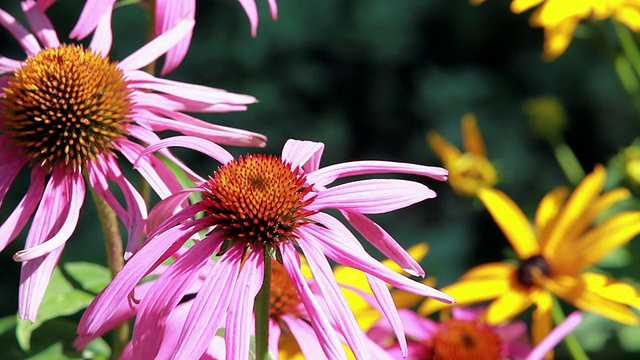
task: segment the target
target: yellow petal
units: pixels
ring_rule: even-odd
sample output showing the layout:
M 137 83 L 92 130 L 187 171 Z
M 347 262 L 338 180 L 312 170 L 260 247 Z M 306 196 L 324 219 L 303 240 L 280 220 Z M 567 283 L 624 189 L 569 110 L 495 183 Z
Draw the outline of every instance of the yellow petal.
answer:
M 553 300 L 550 293 L 544 290 L 540 290 L 533 293 L 533 300 L 536 305 L 536 308 L 532 315 L 532 340 L 534 345 L 539 343 L 541 341 L 548 335 L 552 328 L 552 318 L 551 309 Z M 547 354 L 546 358 L 552 358 L 552 352 Z
M 619 287 L 614 287 L 615 290 L 609 290 L 601 284 L 601 279 L 588 275 L 582 274 L 581 277 L 561 276 L 555 276 L 547 282 L 547 288 L 564 300 L 572 304 L 578 308 L 592 312 L 615 321 L 631 325 L 635 325 L 639 322 L 637 316 L 624 304 L 614 299 L 607 299 L 613 295 L 608 291 L 621 291 Z M 607 297 L 602 296 L 601 293 L 607 293 Z
M 535 235 L 527 218 L 512 200 L 499 190 L 486 188 L 478 190 L 478 196 L 484 204 L 509 241 L 516 252 L 521 259 L 527 259 L 534 255 L 539 254 L 539 246 Z
M 613 216 L 590 230 L 575 243 L 574 251 L 576 263 L 576 269 L 580 269 L 598 262 L 611 251 L 625 244 L 635 237 L 640 231 L 640 211 L 627 211 Z
M 513 13 L 520 13 L 540 4 L 546 0 L 513 0 L 511 3 L 510 8 Z
M 548 61 L 553 60 L 562 54 L 568 47 L 573 37 L 573 35 L 580 19 L 577 17 L 567 19 L 567 20 L 555 26 L 546 26 L 544 32 L 545 36 L 544 45 L 544 59 Z
M 564 241 L 566 245 L 572 245 L 566 243 L 576 240 L 566 237 L 567 233 L 571 228 L 587 210 L 587 209 L 603 188 L 606 175 L 604 167 L 598 164 L 592 173 L 586 176 L 573 192 L 566 204 L 559 214 L 558 218 L 554 224 L 553 228 L 549 229 L 547 237 L 540 239 L 541 243 L 542 251 L 544 257 L 550 259 L 557 255 L 557 249 L 560 243 Z
M 513 318 L 528 308 L 533 302 L 529 292 L 525 290 L 521 291 L 514 290 L 512 289 L 502 294 L 488 306 L 486 314 L 486 321 L 491 324 L 499 324 L 507 321 Z
M 557 219 L 558 214 L 564 203 L 569 192 L 569 187 L 559 187 L 548 193 L 541 201 L 537 209 L 535 217 L 535 225 L 538 230 L 540 238 L 546 238 L 548 230 L 555 219 Z
M 478 126 L 476 117 L 472 113 L 468 113 L 463 116 L 461 121 L 462 135 L 463 146 L 466 151 L 474 153 L 482 156 L 486 156 L 485 146 Z
M 637 3 L 636 6 L 627 6 L 622 8 L 622 9 L 615 12 L 614 18 L 621 23 L 625 24 L 627 26 L 635 32 L 640 32 L 640 7 Z
M 611 279 L 605 275 L 594 273 L 583 273 L 581 276 L 587 285 L 589 290 L 598 294 L 604 298 L 613 301 L 639 309 L 640 309 L 640 291 L 635 287 L 633 285 Z
M 429 132 L 427 136 L 427 140 L 429 145 L 443 163 L 447 163 L 461 156 L 461 153 L 459 149 L 441 136 L 435 132 Z
M 512 276 L 516 272 L 517 268 L 511 264 L 495 262 L 496 263 L 489 263 L 480 265 L 473 268 L 469 270 L 461 276 L 460 280 L 476 280 L 498 278 L 508 278 Z
M 456 305 L 465 305 L 484 301 L 496 298 L 511 288 L 513 283 L 514 272 L 512 270 L 507 276 L 475 278 L 469 280 L 465 279 L 443 288 L 441 290 L 456 299 Z M 427 315 L 444 308 L 452 306 L 432 299 L 426 299 L 419 308 L 417 312 L 423 315 Z
M 588 1 L 562 0 L 554 0 L 552 1 L 547 1 L 532 14 L 530 21 L 533 26 L 546 27 L 556 27 L 568 21 L 576 21 L 576 23 L 581 19 L 588 19 L 592 10 L 592 4 Z

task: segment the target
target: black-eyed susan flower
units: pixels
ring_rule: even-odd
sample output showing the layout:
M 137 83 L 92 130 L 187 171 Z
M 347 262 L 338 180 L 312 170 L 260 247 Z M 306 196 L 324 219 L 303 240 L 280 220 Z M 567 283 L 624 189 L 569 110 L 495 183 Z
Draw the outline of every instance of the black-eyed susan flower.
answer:
M 527 218 L 514 202 L 503 193 L 494 189 L 481 189 L 478 195 L 504 233 L 520 259 L 518 264 L 506 262 L 489 263 L 475 267 L 467 272 L 454 284 L 444 287 L 443 291 L 454 296 L 461 305 L 492 300 L 485 315 L 488 322 L 496 324 L 511 319 L 534 304 L 532 335 L 535 344 L 548 334 L 552 326 L 551 306 L 553 294 L 578 308 L 596 313 L 618 322 L 634 325 L 638 323 L 638 317 L 629 307 L 640 309 L 640 294 L 634 286 L 586 269 L 597 263 L 612 250 L 625 244 L 640 232 L 640 211 L 624 211 L 614 214 L 594 224 L 595 219 L 609 211 L 613 205 L 629 197 L 629 190 L 622 188 L 617 188 L 601 194 L 606 176 L 604 167 L 597 165 L 591 174 L 585 177 L 569 197 L 569 188 L 561 187 L 549 192 L 539 204 L 535 217 L 535 227 L 531 226 Z M 427 299 L 419 309 L 420 314 L 428 314 L 444 307 Z

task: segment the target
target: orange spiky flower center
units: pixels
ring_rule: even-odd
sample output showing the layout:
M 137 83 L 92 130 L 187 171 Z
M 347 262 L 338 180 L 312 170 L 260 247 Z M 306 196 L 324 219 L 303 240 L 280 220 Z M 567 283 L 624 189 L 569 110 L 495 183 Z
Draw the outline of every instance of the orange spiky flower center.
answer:
M 279 263 L 275 260 L 271 260 L 272 264 L 271 271 L 270 302 L 270 316 L 274 318 L 278 318 L 283 315 L 288 314 L 298 315 L 298 307 L 301 301 L 297 291 L 283 265 Z
M 293 169 L 278 157 L 270 155 L 248 155 L 221 166 L 203 186 L 203 204 L 208 214 L 212 217 L 214 225 L 225 233 L 226 239 L 233 241 L 240 240 L 246 241 L 248 245 L 259 244 L 275 248 L 280 242 L 294 240 L 293 229 L 307 222 L 306 217 L 314 213 L 304 208 L 313 201 L 313 197 L 305 199 L 312 187 L 305 187 L 306 178 L 299 168 Z
M 45 49 L 30 58 L 16 71 L 4 90 L 6 96 L 1 99 L 0 118 L 5 132 L 9 135 L 12 145 L 18 147 L 32 159 L 32 165 L 45 167 L 51 172 L 55 166 L 63 166 L 73 171 L 80 171 L 85 161 L 93 158 L 98 154 L 113 151 L 115 139 L 126 135 L 125 124 L 130 121 L 128 117 L 132 104 L 129 90 L 122 71 L 106 58 L 80 46 L 62 45 L 56 48 Z
M 444 328 L 434 336 L 431 346 L 432 352 L 432 359 L 437 360 L 497 360 L 501 359 L 501 355 L 502 343 L 498 335 L 492 328 L 485 324 L 475 321 L 471 321 L 452 319 L 442 324 Z

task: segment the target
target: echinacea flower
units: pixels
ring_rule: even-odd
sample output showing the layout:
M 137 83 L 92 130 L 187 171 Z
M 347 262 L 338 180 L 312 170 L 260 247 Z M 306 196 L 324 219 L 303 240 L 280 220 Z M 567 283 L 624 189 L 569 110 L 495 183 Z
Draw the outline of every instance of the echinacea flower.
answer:
M 365 215 L 389 212 L 435 196 L 432 190 L 414 181 L 386 179 L 363 180 L 327 187 L 336 180 L 345 176 L 393 172 L 415 174 L 445 181 L 447 171 L 441 168 L 383 161 L 355 161 L 319 168 L 324 145 L 316 142 L 289 140 L 285 145 L 281 156 L 249 155 L 236 159 L 220 146 L 204 140 L 188 137 L 174 137 L 150 146 L 144 151 L 151 152 L 171 146 L 181 146 L 202 152 L 223 163 L 208 181 L 196 188 L 183 191 L 158 204 L 150 216 L 150 223 L 159 224 L 106 289 L 100 293 L 84 313 L 78 328 L 80 336 L 90 336 L 113 316 L 115 306 L 125 300 L 138 282 L 194 235 L 203 231 L 207 234 L 162 274 L 140 302 L 132 339 L 133 353 L 138 358 L 153 358 L 158 350 L 166 319 L 182 298 L 198 270 L 213 255 L 219 256 L 195 298 L 173 356 L 177 359 L 199 358 L 220 328 L 224 328 L 227 359 L 244 359 L 248 356 L 254 299 L 263 282 L 265 262 L 274 258 L 282 264 L 305 309 L 311 326 L 326 357 L 330 359 L 346 358 L 341 339 L 347 344 L 357 358 L 369 358 L 369 352 L 364 337 L 335 280 L 327 256 L 339 263 L 364 271 L 381 310 L 392 324 L 399 338 L 403 336 L 401 323 L 385 282 L 404 290 L 450 303 L 454 300 L 444 293 L 409 279 L 386 267 L 366 253 L 362 245 L 342 222 L 321 210 L 338 209 L 351 225 L 384 254 L 412 273 L 425 275 L 420 267 L 393 238 Z M 329 311 L 323 311 L 302 274 L 298 249 L 304 254 Z M 193 192 L 200 192 L 203 199 L 171 216 L 173 209 Z
M 454 296 L 461 305 L 493 300 L 487 308 L 486 319 L 489 323 L 496 324 L 512 318 L 534 304 L 532 331 L 533 342 L 538 343 L 548 334 L 552 326 L 551 309 L 553 294 L 578 308 L 596 313 L 618 322 L 633 325 L 638 324 L 638 317 L 629 307 L 640 309 L 640 294 L 634 286 L 614 280 L 602 274 L 583 270 L 597 263 L 612 250 L 623 245 L 640 233 L 640 211 L 623 211 L 612 215 L 610 207 L 630 196 L 628 189 L 617 188 L 601 194 L 607 171 L 599 164 L 590 175 L 585 177 L 570 196 L 567 187 L 557 188 L 546 195 L 539 204 L 535 218 L 535 229 L 531 227 L 527 218 L 512 200 L 499 190 L 483 189 L 477 194 L 504 233 L 520 260 L 519 266 L 504 262 L 480 265 L 468 271 L 454 284 L 444 287 L 443 291 Z M 444 307 L 427 299 L 418 310 L 422 314 L 428 314 Z M 593 226 L 594 220 L 606 212 L 610 216 Z
M 407 343 L 409 351 L 406 360 L 446 360 L 450 359 L 463 360 L 477 360 L 481 359 L 494 360 L 507 359 L 522 360 L 531 349 L 528 343 L 527 328 L 526 324 L 520 320 L 498 325 L 491 325 L 483 322 L 480 317 L 484 310 L 480 307 L 466 307 L 454 306 L 451 310 L 452 318 L 438 322 L 422 316 L 408 309 L 400 309 L 399 311 L 408 339 Z M 368 332 L 373 341 L 380 343 L 393 358 L 402 359 L 402 351 L 393 337 L 393 332 L 385 322 L 379 322 Z
M 465 151 L 463 152 L 456 147 L 437 133 L 432 131 L 427 136 L 427 140 L 432 150 L 436 153 L 443 163 L 444 167 L 449 170 L 449 182 L 456 193 L 466 196 L 474 196 L 478 190 L 483 187 L 493 187 L 497 181 L 496 171 L 492 164 L 487 158 L 484 143 L 478 127 L 476 117 L 469 113 L 464 115 L 461 121 L 462 135 L 462 139 Z
M 579 1 L 567 0 L 512 0 L 511 5 L 512 12 L 518 14 L 538 6 L 530 18 L 531 25 L 544 28 L 545 39 L 544 44 L 544 54 L 547 59 L 554 59 L 563 53 L 569 45 L 579 21 L 591 19 L 603 20 L 611 17 L 636 32 L 640 32 L 640 3 L 636 0 L 583 0 Z M 477 4 L 484 2 L 484 0 L 472 0 L 472 3 Z
M 159 57 L 183 37 L 193 27 L 193 22 L 185 21 L 147 44 L 120 62 L 110 61 L 108 57 L 111 33 L 108 21 L 100 23 L 89 47 L 61 44 L 48 18 L 32 0 L 22 2 L 22 8 L 33 34 L 0 8 L 0 24 L 14 36 L 28 56 L 24 62 L 0 56 L 0 171 L 3 175 L 0 185 L 0 202 L 4 198 L 19 172 L 26 167 L 31 173 L 31 183 L 28 190 L 13 212 L 0 226 L 0 251 L 15 239 L 35 212 L 24 249 L 14 256 L 14 260 L 23 262 L 20 285 L 19 314 L 21 318 L 35 320 L 38 308 L 52 272 L 67 241 L 76 228 L 85 197 L 85 181 L 113 209 L 125 225 L 129 234 L 128 253 L 132 252 L 138 244 L 147 210 L 143 199 L 122 172 L 116 158 L 118 153 L 130 162 L 134 162 L 145 147 L 137 142 L 151 144 L 160 140 L 155 131 L 173 130 L 219 142 L 240 145 L 263 145 L 264 137 L 258 134 L 213 125 L 192 117 L 182 112 L 220 112 L 245 110 L 247 105 L 256 101 L 252 96 L 229 93 L 223 90 L 156 78 L 138 69 Z M 166 165 L 158 157 L 150 157 L 139 163 L 139 171 L 162 199 L 182 188 Z M 116 185 L 125 197 L 125 208 L 112 192 L 110 183 Z M 165 157 L 189 173 L 188 169 L 168 152 L 163 152 Z
M 184 20 L 195 21 L 196 0 L 155 0 L 155 36 L 159 36 Z M 100 21 L 110 20 L 112 9 L 117 0 L 87 0 L 77 23 L 70 34 L 71 38 L 83 39 L 96 29 Z M 161 74 L 165 75 L 173 70 L 182 62 L 189 48 L 192 36 L 192 27 L 179 42 L 167 50 L 165 59 Z M 259 19 L 256 0 L 238 0 L 248 17 L 252 36 L 256 37 Z M 276 0 L 268 0 L 272 19 L 277 20 L 278 9 Z M 45 10 L 57 0 L 38 0 L 38 6 Z

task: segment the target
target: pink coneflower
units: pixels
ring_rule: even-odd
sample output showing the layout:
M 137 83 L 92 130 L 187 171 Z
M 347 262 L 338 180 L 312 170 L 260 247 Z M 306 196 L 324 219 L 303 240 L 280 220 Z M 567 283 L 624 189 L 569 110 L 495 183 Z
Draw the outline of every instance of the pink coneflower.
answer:
M 155 35 L 158 36 L 172 28 L 181 21 L 186 20 L 195 21 L 196 0 L 155 0 Z M 70 35 L 72 38 L 83 39 L 96 29 L 101 18 L 110 18 L 116 0 L 87 0 L 77 23 Z M 167 51 L 161 75 L 166 74 L 175 69 L 185 57 L 189 47 L 192 35 L 192 29 L 190 29 L 183 38 Z M 256 0 L 238 0 L 245 12 L 250 22 L 251 33 L 254 38 L 257 34 L 259 19 Z M 278 9 L 276 0 L 268 0 L 272 19 L 277 20 Z M 57 0 L 38 0 L 38 6 L 45 10 Z
M 166 320 L 196 277 L 199 268 L 214 255 L 218 257 L 193 302 L 173 356 L 177 359 L 199 358 L 220 328 L 224 328 L 227 359 L 244 359 L 248 356 L 254 299 L 263 282 L 266 255 L 281 262 L 299 297 L 324 354 L 331 359 L 346 358 L 341 339 L 350 347 L 357 358 L 370 358 L 364 337 L 335 279 L 327 257 L 339 263 L 365 272 L 380 307 L 399 337 L 403 336 L 402 326 L 385 282 L 403 290 L 449 302 L 454 300 L 437 290 L 408 279 L 383 265 L 366 253 L 362 245 L 342 222 L 321 210 L 336 209 L 369 241 L 389 257 L 411 272 L 425 274 L 422 270 L 388 233 L 364 215 L 389 212 L 435 196 L 432 190 L 414 181 L 385 179 L 363 180 L 326 187 L 344 176 L 393 172 L 414 174 L 445 180 L 447 172 L 441 168 L 382 161 L 356 161 L 318 168 L 324 145 L 316 142 L 288 140 L 280 156 L 250 155 L 236 159 L 220 146 L 204 140 L 187 137 L 174 137 L 149 147 L 143 154 L 172 146 L 182 146 L 203 152 L 223 163 L 209 180 L 197 188 L 174 195 L 157 205 L 150 216 L 150 223 L 160 223 L 152 218 L 167 219 L 154 230 L 109 286 L 98 295 L 81 319 L 77 332 L 82 336 L 90 336 L 112 317 L 117 304 L 123 302 L 139 281 L 183 245 L 185 241 L 202 230 L 207 234 L 163 273 L 140 302 L 132 339 L 133 354 L 138 358 L 154 358 L 159 348 Z M 299 249 L 304 255 L 329 311 L 325 311 L 314 296 L 300 269 Z M 203 199 L 173 215 L 170 210 L 192 192 L 200 192 Z
M 125 225 L 129 234 L 128 252 L 133 252 L 141 235 L 146 206 L 141 196 L 123 175 L 117 162 L 117 153 L 132 163 L 145 148 L 133 140 L 148 144 L 160 141 L 156 131 L 172 130 L 218 142 L 242 145 L 263 145 L 265 139 L 258 134 L 212 125 L 187 115 L 182 111 L 215 112 L 246 110 L 246 105 L 255 102 L 255 98 L 206 87 L 159 79 L 138 70 L 160 56 L 181 39 L 193 27 L 193 21 L 182 22 L 118 63 L 108 60 L 111 35 L 109 21 L 101 21 L 88 49 L 78 45 L 61 44 L 51 23 L 33 0 L 21 2 L 32 34 L 6 12 L 0 9 L 0 22 L 18 41 L 28 56 L 24 62 L 0 56 L 0 171 L 3 175 L 0 181 L 0 203 L 22 168 L 31 170 L 31 183 L 26 194 L 0 228 L 0 250 L 4 249 L 20 232 L 35 211 L 24 250 L 17 253 L 13 259 L 23 262 L 20 285 L 19 316 L 33 321 L 52 272 L 67 241 L 76 227 L 85 196 L 85 178 L 93 190 L 110 205 Z M 181 188 L 179 183 L 159 158 L 149 157 L 138 163 L 139 171 L 162 199 Z M 118 187 L 124 196 L 126 208 L 117 200 L 110 188 L 110 182 Z M 170 152 L 163 152 L 164 156 L 189 172 Z

